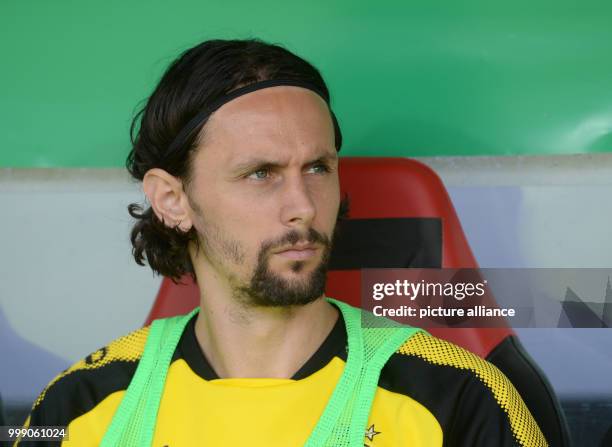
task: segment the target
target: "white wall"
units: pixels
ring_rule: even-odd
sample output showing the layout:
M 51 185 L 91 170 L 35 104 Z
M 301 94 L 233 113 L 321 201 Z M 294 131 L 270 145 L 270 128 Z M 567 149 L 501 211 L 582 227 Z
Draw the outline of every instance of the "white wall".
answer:
M 154 277 L 148 268 L 139 267 L 131 258 L 129 236 L 130 218 L 125 207 L 131 202 L 143 199 L 138 185 L 129 181 L 122 171 L 114 170 L 2 170 L 0 174 L 0 207 L 3 217 L 0 223 L 0 335 L 0 358 L 13 360 L 2 362 L 0 368 L 0 392 L 7 401 L 29 398 L 37 393 L 57 372 L 113 339 L 142 325 L 159 286 L 160 278 Z

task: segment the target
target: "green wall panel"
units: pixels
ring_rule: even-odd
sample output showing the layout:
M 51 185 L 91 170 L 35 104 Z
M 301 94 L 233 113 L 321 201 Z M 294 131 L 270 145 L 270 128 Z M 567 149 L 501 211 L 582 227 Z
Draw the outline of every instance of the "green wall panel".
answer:
M 518 1 L 505 3 L 484 1 L 392 2 L 314 1 L 295 4 L 278 1 L 116 1 L 0 0 L 0 166 L 27 167 L 121 167 L 129 148 L 128 125 L 137 105 L 146 97 L 169 62 L 183 50 L 205 38 L 258 37 L 285 45 L 318 65 L 330 85 L 334 106 L 345 135 L 345 154 L 405 156 L 555 154 L 612 151 L 612 3 L 603 1 L 561 2 Z

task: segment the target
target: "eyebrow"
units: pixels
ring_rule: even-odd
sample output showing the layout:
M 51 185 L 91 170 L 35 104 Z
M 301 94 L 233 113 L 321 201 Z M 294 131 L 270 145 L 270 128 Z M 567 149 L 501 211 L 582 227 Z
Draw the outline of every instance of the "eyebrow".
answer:
M 256 158 L 235 164 L 232 168 L 232 171 L 237 172 L 246 172 L 258 168 L 269 168 L 273 169 L 286 167 L 288 164 L 279 163 L 263 158 Z M 338 159 L 337 153 L 331 154 L 328 153 L 306 162 L 304 166 L 311 165 L 320 162 L 330 163 Z

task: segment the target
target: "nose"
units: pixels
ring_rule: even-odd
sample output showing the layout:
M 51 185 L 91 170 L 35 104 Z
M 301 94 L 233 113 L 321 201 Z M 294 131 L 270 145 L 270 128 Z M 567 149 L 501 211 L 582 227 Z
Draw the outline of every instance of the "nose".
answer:
M 312 191 L 310 190 L 307 183 L 301 174 L 287 179 L 283 196 L 283 203 L 281 211 L 281 219 L 286 226 L 295 227 L 302 227 L 304 230 L 309 228 L 315 216 L 316 212 Z

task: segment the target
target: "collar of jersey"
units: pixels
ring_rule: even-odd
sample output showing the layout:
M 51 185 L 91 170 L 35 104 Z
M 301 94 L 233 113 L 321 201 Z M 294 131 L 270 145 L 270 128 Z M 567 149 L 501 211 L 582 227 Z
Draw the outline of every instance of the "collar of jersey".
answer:
M 334 357 L 338 357 L 345 361 L 347 356 L 347 335 L 344 320 L 340 311 L 338 311 L 339 316 L 334 326 L 324 341 L 319 348 L 302 366 L 291 378 L 293 380 L 300 380 L 305 378 L 325 367 Z M 173 357 L 172 361 L 182 358 L 197 375 L 206 380 L 216 380 L 221 379 L 211 366 L 200 347 L 195 335 L 195 321 L 197 316 L 197 312 L 187 324 L 179 342 L 178 346 Z

